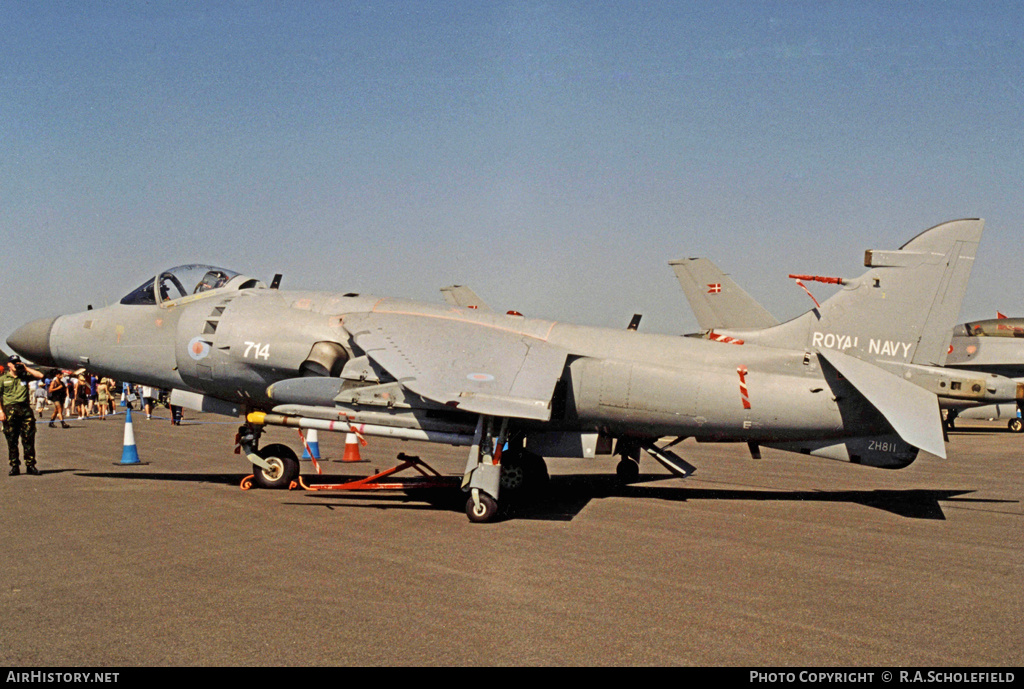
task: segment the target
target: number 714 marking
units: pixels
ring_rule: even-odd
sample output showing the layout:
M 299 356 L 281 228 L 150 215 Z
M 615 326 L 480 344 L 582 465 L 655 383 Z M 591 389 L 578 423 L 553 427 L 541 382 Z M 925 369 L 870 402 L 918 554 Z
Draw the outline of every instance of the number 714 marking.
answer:
M 265 344 L 247 341 L 245 341 L 246 348 L 243 354 L 243 358 L 248 358 L 252 351 L 252 358 L 261 358 L 265 360 L 269 359 L 269 344 Z

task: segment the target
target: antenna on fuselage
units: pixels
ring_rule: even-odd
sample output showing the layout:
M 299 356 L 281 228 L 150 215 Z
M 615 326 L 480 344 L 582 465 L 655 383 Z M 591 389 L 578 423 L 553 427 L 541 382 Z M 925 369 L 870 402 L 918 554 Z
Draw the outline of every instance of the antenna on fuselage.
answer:
M 282 278 L 282 274 L 275 274 L 270 285 L 270 289 L 278 289 Z

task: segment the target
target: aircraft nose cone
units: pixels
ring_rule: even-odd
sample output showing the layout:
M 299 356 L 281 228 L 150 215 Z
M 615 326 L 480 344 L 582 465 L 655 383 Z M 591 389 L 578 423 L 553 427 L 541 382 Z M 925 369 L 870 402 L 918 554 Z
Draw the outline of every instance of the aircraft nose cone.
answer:
M 20 355 L 31 362 L 43 366 L 57 366 L 53 359 L 50 347 L 50 333 L 57 318 L 45 318 L 33 321 L 22 326 L 7 339 L 8 346 Z

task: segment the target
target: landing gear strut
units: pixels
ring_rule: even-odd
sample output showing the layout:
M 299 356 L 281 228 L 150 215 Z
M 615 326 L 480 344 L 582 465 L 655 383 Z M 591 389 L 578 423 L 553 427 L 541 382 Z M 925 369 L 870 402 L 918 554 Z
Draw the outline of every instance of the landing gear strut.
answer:
M 502 450 L 508 438 L 508 419 L 501 419 L 500 430 L 495 435 L 495 423 L 499 419 L 482 415 L 478 419 L 461 488 L 469 494 L 466 504 L 466 516 L 474 523 L 490 522 L 496 520 L 499 514 L 498 497 L 502 484 L 502 471 L 501 460 Z

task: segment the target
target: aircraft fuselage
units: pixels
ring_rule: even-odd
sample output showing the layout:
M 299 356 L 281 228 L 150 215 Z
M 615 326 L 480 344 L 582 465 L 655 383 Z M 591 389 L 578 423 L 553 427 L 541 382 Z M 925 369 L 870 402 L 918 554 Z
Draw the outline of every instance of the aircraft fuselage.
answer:
M 467 321 L 549 343 L 570 352 L 551 426 L 562 429 L 638 437 L 685 436 L 707 441 L 744 441 L 764 443 L 874 435 L 886 422 L 855 390 L 816 356 L 806 351 L 719 343 L 699 339 L 575 325 L 511 315 L 478 312 L 459 307 L 364 295 L 255 289 L 211 292 L 158 305 L 117 305 L 56 318 L 49 333 L 49 347 L 55 364 L 69 368 L 86 367 L 95 373 L 162 388 L 186 390 L 230 402 L 250 410 L 268 410 L 276 404 L 267 394 L 269 385 L 301 375 L 315 343 L 335 343 L 343 347 L 346 360 L 359 356 L 344 325 L 348 314 L 382 311 L 408 313 L 422 318 Z

